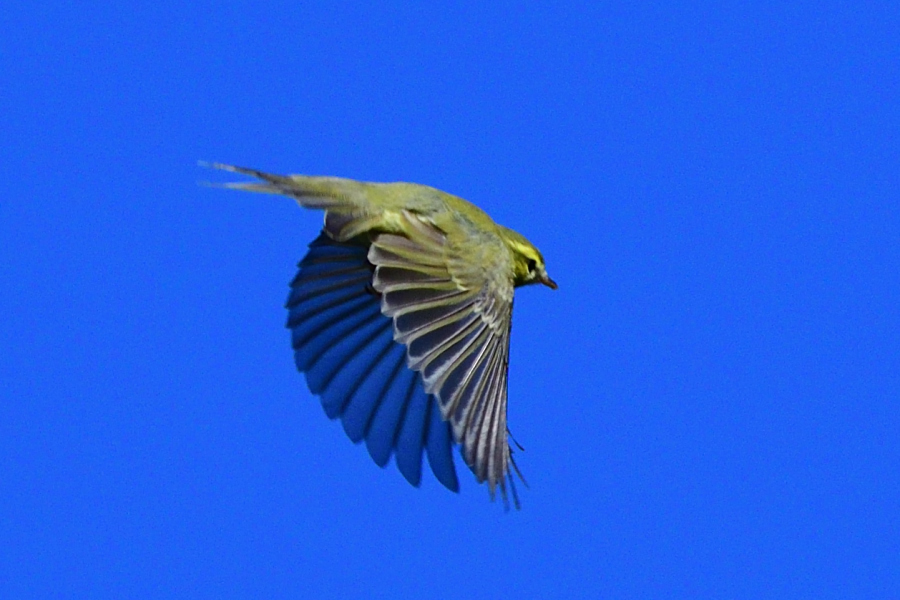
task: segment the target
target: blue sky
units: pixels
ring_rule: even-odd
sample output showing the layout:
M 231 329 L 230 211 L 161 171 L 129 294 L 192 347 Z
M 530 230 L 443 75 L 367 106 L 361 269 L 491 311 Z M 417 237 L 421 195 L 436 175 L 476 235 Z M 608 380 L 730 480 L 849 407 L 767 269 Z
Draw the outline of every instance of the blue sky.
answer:
M 369 4 L 202 2 L 188 4 L 47 3 L 8 6 L 0 17 L 0 312 L 0 596 L 12 598 L 232 597 L 637 598 L 895 598 L 900 595 L 900 343 L 900 168 L 900 10 L 895 3 L 642 3 L 537 3 Z M 431 476 L 412 489 L 392 466 L 381 470 L 331 422 L 294 368 L 283 303 L 297 263 L 322 219 L 284 199 L 203 188 L 196 182 L 223 177 L 195 166 L 198 159 L 232 162 L 268 170 L 429 184 L 467 198 L 538 245 L 560 290 L 526 288 L 517 293 L 511 351 L 509 419 L 530 489 L 522 491 L 522 511 L 505 513 L 463 468 L 460 494 L 447 493 Z

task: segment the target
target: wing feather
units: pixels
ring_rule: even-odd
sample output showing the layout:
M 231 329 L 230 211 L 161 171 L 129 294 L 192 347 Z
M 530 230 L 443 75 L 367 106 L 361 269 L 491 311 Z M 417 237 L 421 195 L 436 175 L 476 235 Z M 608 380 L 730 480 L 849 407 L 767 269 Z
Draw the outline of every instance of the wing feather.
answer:
M 479 335 L 487 329 L 485 323 L 475 315 L 471 315 L 466 319 L 458 320 L 439 329 L 434 330 L 416 338 L 407 345 L 410 368 L 422 371 L 427 386 L 431 386 L 434 378 L 441 373 L 440 369 L 453 359 L 457 355 L 465 351 L 468 346 L 479 339 Z
M 448 324 L 454 321 L 468 317 L 471 313 L 470 307 L 464 304 L 460 305 L 448 304 L 405 313 L 395 317 L 395 327 L 398 333 L 397 341 L 406 344 L 423 334 Z
M 500 237 L 474 234 L 463 240 L 451 240 L 438 229 L 412 213 L 405 212 L 408 235 L 382 234 L 374 236 L 368 252 L 369 261 L 375 266 L 372 288 L 381 293 L 381 312 L 393 319 L 395 340 L 406 345 L 408 366 L 421 374 L 425 391 L 438 399 L 443 418 L 451 423 L 454 437 L 460 445 L 464 459 L 479 481 L 487 481 L 492 495 L 497 487 L 506 501 L 510 456 L 506 426 L 508 351 L 513 289 L 511 257 Z
M 367 367 L 358 381 L 342 415 L 342 422 L 346 434 L 354 443 L 359 442 L 365 437 L 372 419 L 388 388 L 384 383 L 393 371 L 394 364 L 388 362 L 390 351 L 394 346 L 394 341 L 386 337 L 379 341 L 383 344 L 381 348 L 374 347 L 371 358 Z
M 377 408 L 366 436 L 366 444 L 370 455 L 377 464 L 382 467 L 386 465 L 393 449 L 403 413 L 406 395 L 406 386 L 404 373 L 409 374 L 409 370 L 405 368 L 405 355 L 402 347 L 398 344 L 392 348 L 394 366 L 393 370 L 389 376 L 384 394 L 384 398 Z
M 310 245 L 310 251 L 300 264 L 286 304 L 289 311 L 287 325 L 291 330 L 297 368 L 305 373 L 310 390 L 320 396 L 327 416 L 333 419 L 340 418 L 348 437 L 356 443 L 365 439 L 368 451 L 377 464 L 384 467 L 393 453 L 400 473 L 415 486 L 421 481 L 422 453 L 426 452 L 432 470 L 439 481 L 453 491 L 458 489 L 452 450 L 450 424 L 441 420 L 437 400 L 425 392 L 421 375 L 406 367 L 405 347 L 393 339 L 392 320 L 382 313 L 379 296 L 371 287 L 374 266 L 368 262 L 366 246 L 339 242 L 324 233 Z
M 382 310 L 386 315 L 392 317 L 412 311 L 438 307 L 465 301 L 472 295 L 468 292 L 460 290 L 451 282 L 433 286 L 432 285 L 412 287 L 397 289 L 385 286 L 380 287 L 374 286 L 376 290 L 383 291 Z
M 411 485 L 419 486 L 421 478 L 421 457 L 425 439 L 425 426 L 429 404 L 427 396 L 421 386 L 417 384 L 416 376 L 412 376 L 410 380 L 404 416 L 396 444 L 396 460 L 398 468 Z
M 427 458 L 432 471 L 442 484 L 452 490 L 457 490 L 459 485 L 452 457 L 452 450 L 453 440 L 448 424 L 443 418 L 439 405 L 433 401 L 430 405 L 430 412 L 428 429 L 426 439 Z
M 438 382 L 441 396 L 447 398 L 447 412 L 454 417 L 452 421 L 457 429 L 458 435 L 462 436 L 462 427 L 470 402 L 478 393 L 480 380 L 484 375 L 493 349 L 498 343 L 496 339 L 489 339 L 462 361 L 459 366 L 452 370 L 448 370 L 446 376 Z

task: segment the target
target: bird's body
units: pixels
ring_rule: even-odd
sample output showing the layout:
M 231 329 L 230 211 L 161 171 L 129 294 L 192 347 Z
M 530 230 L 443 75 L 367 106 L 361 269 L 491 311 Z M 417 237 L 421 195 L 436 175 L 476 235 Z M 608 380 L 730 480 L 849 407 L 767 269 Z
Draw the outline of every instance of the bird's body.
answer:
M 506 499 L 508 482 L 512 486 L 510 466 L 515 467 L 507 440 L 506 416 L 508 349 L 514 287 L 535 282 L 557 287 L 547 275 L 541 254 L 523 236 L 494 222 L 484 211 L 464 200 L 431 187 L 409 183 L 371 183 L 333 177 L 283 176 L 217 163 L 216 168 L 255 176 L 260 182 L 227 184 L 228 188 L 287 195 L 304 207 L 325 210 L 325 227 L 301 265 L 287 304 L 297 367 L 306 374 L 311 390 L 321 396 L 328 416 L 342 419 L 347 433 L 355 442 L 365 439 L 374 460 L 383 466 L 393 451 L 399 468 L 411 483 L 418 485 L 423 448 L 438 479 L 451 490 L 458 487 L 451 455 L 452 442 L 459 444 L 464 459 L 479 481 L 487 481 L 492 495 L 497 487 Z

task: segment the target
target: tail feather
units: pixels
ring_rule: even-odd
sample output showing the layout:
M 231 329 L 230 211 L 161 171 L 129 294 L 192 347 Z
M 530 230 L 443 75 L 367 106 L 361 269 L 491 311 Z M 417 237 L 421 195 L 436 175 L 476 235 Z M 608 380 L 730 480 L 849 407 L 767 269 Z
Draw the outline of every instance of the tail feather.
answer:
M 261 193 L 279 194 L 293 198 L 302 206 L 307 208 L 322 209 L 366 210 L 368 202 L 366 196 L 365 183 L 334 177 L 291 175 L 286 176 L 268 173 L 250 168 L 215 162 L 211 163 L 199 161 L 200 166 L 251 176 L 259 180 L 258 182 L 213 184 L 208 184 L 216 187 Z

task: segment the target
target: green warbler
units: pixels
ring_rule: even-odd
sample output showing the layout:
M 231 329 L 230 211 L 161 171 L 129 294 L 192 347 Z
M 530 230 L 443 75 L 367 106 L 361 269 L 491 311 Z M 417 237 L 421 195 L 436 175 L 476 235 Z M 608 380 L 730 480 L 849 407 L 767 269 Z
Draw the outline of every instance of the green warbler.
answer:
M 519 475 L 507 437 L 507 376 L 514 287 L 540 282 L 555 290 L 558 285 L 548 276 L 542 254 L 521 235 L 494 222 L 485 212 L 467 201 L 430 187 L 409 183 L 372 183 L 334 177 L 268 174 L 257 170 L 216 163 L 211 167 L 254 177 L 259 181 L 224 184 L 226 188 L 290 196 L 303 207 L 325 210 L 324 228 L 300 264 L 286 304 L 297 368 L 305 374 L 310 390 L 321 398 L 327 416 L 340 419 L 349 438 L 356 443 L 364 440 L 374 461 L 383 467 L 393 453 L 399 470 L 412 485 L 420 485 L 423 450 L 437 479 L 450 490 L 459 490 L 452 452 L 454 444 L 479 482 L 487 482 L 492 499 L 497 488 L 508 505 L 508 489 L 517 508 L 519 504 L 511 470 Z

